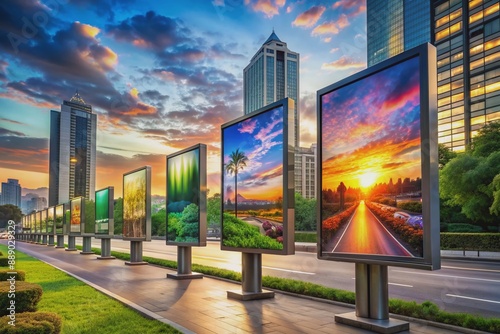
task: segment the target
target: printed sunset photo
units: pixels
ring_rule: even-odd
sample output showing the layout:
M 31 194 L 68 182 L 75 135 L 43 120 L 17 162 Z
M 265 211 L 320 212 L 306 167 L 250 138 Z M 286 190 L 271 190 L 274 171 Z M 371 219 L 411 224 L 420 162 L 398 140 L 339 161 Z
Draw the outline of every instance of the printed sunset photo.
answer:
M 283 107 L 278 107 L 231 125 L 223 129 L 223 143 L 222 147 L 223 165 L 223 205 L 222 242 L 225 247 L 283 250 L 283 141 L 284 117 Z
M 332 253 L 345 253 L 417 257 L 423 257 L 423 235 L 421 189 L 421 158 L 419 58 L 415 57 L 367 77 L 332 91 L 321 96 L 322 176 L 321 216 L 322 228 L 321 234 L 323 256 Z

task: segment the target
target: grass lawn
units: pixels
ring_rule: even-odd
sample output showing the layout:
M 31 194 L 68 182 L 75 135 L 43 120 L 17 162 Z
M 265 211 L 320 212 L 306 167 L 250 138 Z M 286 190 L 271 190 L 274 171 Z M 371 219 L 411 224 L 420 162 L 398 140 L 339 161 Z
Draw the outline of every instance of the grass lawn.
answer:
M 38 311 L 56 312 L 63 318 L 62 333 L 71 334 L 81 334 L 85 333 L 100 334 L 118 333 L 123 334 L 148 333 L 152 334 L 161 333 L 182 333 L 172 327 L 156 320 L 146 319 L 138 313 L 80 281 L 64 273 L 41 261 L 20 252 L 16 252 L 16 269 L 26 271 L 26 282 L 36 283 L 42 286 L 43 294 L 38 306 Z M 0 251 L 7 255 L 7 247 L 0 243 Z

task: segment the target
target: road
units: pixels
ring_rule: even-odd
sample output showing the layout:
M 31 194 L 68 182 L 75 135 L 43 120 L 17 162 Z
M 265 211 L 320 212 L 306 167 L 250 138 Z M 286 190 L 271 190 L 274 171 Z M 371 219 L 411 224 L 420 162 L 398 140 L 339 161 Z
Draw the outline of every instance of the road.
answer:
M 401 245 L 379 221 L 366 205 L 364 201 L 361 201 L 343 232 L 340 232 L 341 236 L 331 252 L 342 252 L 364 254 L 375 254 L 401 256 L 412 256 L 412 254 Z
M 500 262 L 452 260 L 444 259 L 442 263 L 442 269 L 437 271 L 428 271 L 395 267 L 389 267 L 389 297 L 420 302 L 428 300 L 437 304 L 441 309 L 453 312 L 465 312 L 490 317 L 500 318 Z M 288 278 L 311 282 L 335 288 L 354 291 L 355 284 L 354 264 L 350 263 L 318 260 L 315 253 L 298 252 L 289 256 L 269 255 L 263 254 L 263 275 Z M 216 241 L 209 241 L 206 247 L 192 247 L 192 259 L 193 263 L 201 264 L 241 272 L 241 254 L 237 252 L 220 250 L 220 243 Z M 143 243 L 144 256 L 149 256 L 177 261 L 177 246 L 166 246 L 164 240 L 155 240 Z M 112 239 L 111 244 L 114 251 L 129 252 L 131 242 L 118 239 Z M 92 247 L 100 248 L 100 241 L 92 238 Z M 77 238 L 77 244 L 81 242 L 81 238 Z

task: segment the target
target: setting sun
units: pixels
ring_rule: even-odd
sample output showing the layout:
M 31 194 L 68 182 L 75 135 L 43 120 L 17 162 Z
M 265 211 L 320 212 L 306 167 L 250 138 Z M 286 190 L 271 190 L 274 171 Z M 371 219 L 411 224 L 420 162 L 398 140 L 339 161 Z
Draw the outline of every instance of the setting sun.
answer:
M 377 178 L 377 174 L 373 172 L 368 172 L 361 175 L 360 174 L 359 180 L 361 187 L 366 188 L 367 188 L 374 184 Z

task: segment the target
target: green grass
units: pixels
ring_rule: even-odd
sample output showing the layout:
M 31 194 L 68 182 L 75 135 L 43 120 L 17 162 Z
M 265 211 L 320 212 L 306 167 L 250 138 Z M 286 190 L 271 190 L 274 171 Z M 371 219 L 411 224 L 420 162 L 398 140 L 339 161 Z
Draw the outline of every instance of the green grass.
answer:
M 317 233 L 315 232 L 301 232 L 295 231 L 295 242 L 304 242 L 317 243 Z
M 136 312 L 80 281 L 32 257 L 20 252 L 16 252 L 16 268 L 26 272 L 26 281 L 39 284 L 43 290 L 43 294 L 38 306 L 38 311 L 55 312 L 63 318 L 62 334 L 82 334 L 86 333 L 99 334 L 118 333 L 123 334 L 147 333 L 151 334 L 162 333 L 181 333 L 172 327 L 155 320 L 145 318 Z M 0 245 L 0 250 L 5 251 L 8 249 L 4 245 Z

